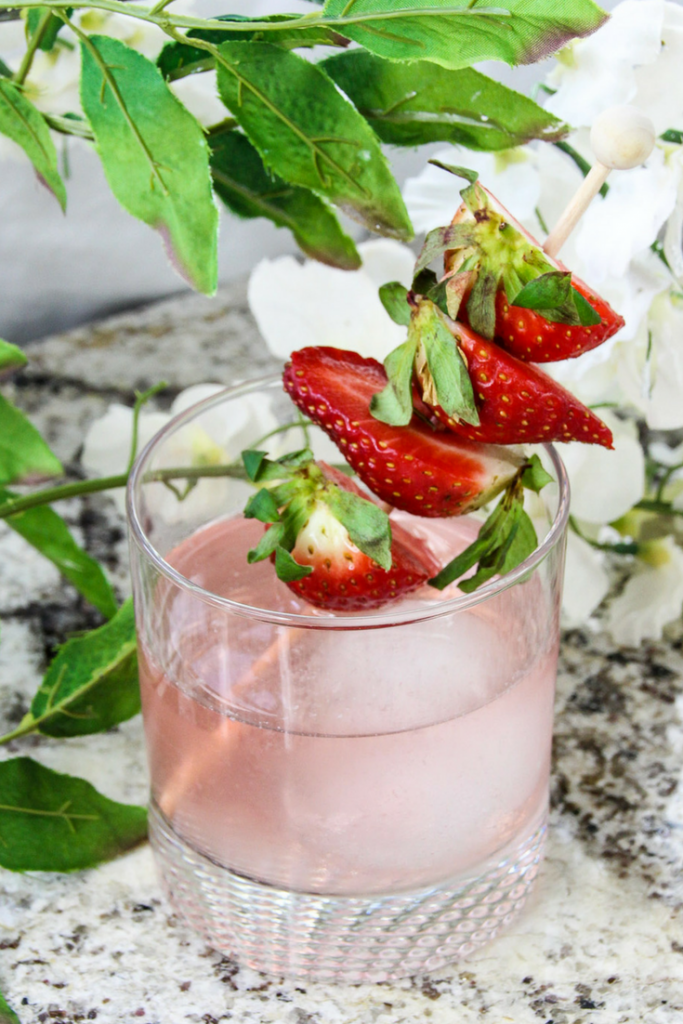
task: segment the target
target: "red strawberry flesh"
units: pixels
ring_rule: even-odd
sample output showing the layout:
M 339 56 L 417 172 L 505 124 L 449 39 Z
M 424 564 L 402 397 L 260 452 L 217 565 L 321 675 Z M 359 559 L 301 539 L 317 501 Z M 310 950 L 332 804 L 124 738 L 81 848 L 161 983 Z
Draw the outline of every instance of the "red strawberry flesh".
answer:
M 387 384 L 386 372 L 378 361 L 364 358 L 354 352 L 325 347 L 311 347 L 295 351 L 285 369 L 284 386 L 297 406 L 329 435 L 361 479 L 378 497 L 397 508 L 420 516 L 441 517 L 464 514 L 488 502 L 510 482 L 524 461 L 524 456 L 513 449 L 477 443 L 456 437 L 449 431 L 437 431 L 414 416 L 408 426 L 395 427 L 374 419 L 368 410 L 372 395 L 382 390 Z
M 537 367 L 521 361 L 459 323 L 447 321 L 460 349 L 465 354 L 481 424 L 474 426 L 449 416 L 437 405 L 431 406 L 439 419 L 460 436 L 476 441 L 501 444 L 537 443 L 553 441 L 578 441 L 612 447 L 612 434 L 604 423 L 569 392 Z
M 295 561 L 301 565 L 312 565 L 314 572 L 301 579 L 287 584 L 292 591 L 316 607 L 337 612 L 361 612 L 400 598 L 421 586 L 438 571 L 438 563 L 422 541 L 397 524 L 392 522 L 391 568 L 385 570 L 355 546 L 350 540 L 347 532 L 334 518 L 323 504 L 317 507 L 300 533 L 292 552 Z
M 511 305 L 501 285 L 496 296 L 495 317 L 495 337 L 498 344 L 523 361 L 542 363 L 574 358 L 600 345 L 624 326 L 624 320 L 592 288 L 572 274 L 572 284 L 589 303 L 601 318 L 600 324 L 590 326 L 570 325 L 548 321 L 537 311 Z M 540 253 L 542 248 L 538 241 L 514 218 L 486 188 L 480 186 L 485 194 L 491 209 L 516 230 Z M 453 218 L 453 224 L 474 221 L 474 216 L 463 203 Z M 543 253 L 543 258 L 558 271 L 567 272 L 567 268 L 559 261 Z M 452 250 L 445 253 L 445 270 L 452 269 L 456 255 Z M 468 323 L 466 296 L 458 317 Z

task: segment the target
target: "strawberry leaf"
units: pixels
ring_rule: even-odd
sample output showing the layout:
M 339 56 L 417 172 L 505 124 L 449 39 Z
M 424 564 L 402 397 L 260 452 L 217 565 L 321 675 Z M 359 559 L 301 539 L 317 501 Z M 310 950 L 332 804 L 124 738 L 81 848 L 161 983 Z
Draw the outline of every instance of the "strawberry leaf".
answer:
M 412 393 L 413 368 L 418 339 L 410 336 L 409 331 L 409 339 L 390 353 L 383 362 L 388 378 L 388 384 L 382 391 L 373 395 L 370 404 L 371 415 L 382 422 L 396 426 L 407 425 L 413 416 Z
M 244 466 L 249 480 L 253 482 L 258 482 L 260 469 L 265 460 L 267 462 L 267 452 L 258 450 L 244 450 L 241 454 Z
M 470 224 L 457 224 L 436 228 L 429 232 L 426 237 L 415 265 L 414 272 L 415 277 L 437 258 L 441 256 L 446 250 L 454 248 L 467 248 L 475 243 L 475 235 Z
M 452 334 L 440 310 L 432 302 L 423 302 L 416 322 L 419 326 L 419 336 L 424 349 L 428 369 L 434 386 L 436 403 L 442 407 L 447 415 L 458 418 L 474 426 L 479 425 L 480 421 L 475 402 L 473 389 L 469 373 Z
M 301 579 L 309 575 L 313 572 L 313 566 L 303 566 L 298 564 L 287 550 L 280 546 L 275 547 L 275 564 L 276 574 L 280 580 L 287 583 Z
M 511 304 L 523 308 L 538 310 L 560 308 L 570 302 L 571 292 L 571 272 L 553 271 L 541 275 L 528 282 L 517 294 L 506 293 Z
M 411 315 L 411 310 L 407 300 L 408 290 L 400 282 L 394 281 L 382 285 L 379 289 L 379 297 L 385 309 L 393 321 L 402 326 L 409 326 Z
M 585 298 L 577 289 L 572 288 L 572 298 L 574 302 L 581 326 L 595 326 L 601 323 L 601 318 L 597 312 Z
M 247 560 L 249 564 L 263 560 L 269 557 L 283 540 L 286 532 L 284 523 L 279 522 L 269 528 L 262 536 L 256 548 L 249 550 L 247 554 Z
M 448 164 L 436 159 L 431 159 L 427 162 L 455 176 L 465 179 L 472 185 L 478 180 L 479 172 L 462 166 Z
M 482 336 L 490 340 L 494 338 L 496 317 L 495 308 L 495 302 L 499 278 L 499 274 L 486 271 L 482 268 L 476 278 L 467 303 L 467 312 L 471 327 Z
M 388 515 L 373 502 L 335 486 L 325 495 L 325 501 L 335 517 L 347 531 L 351 540 L 361 551 L 380 565 L 387 572 L 392 566 L 391 543 L 391 528 Z
M 553 477 L 545 470 L 538 455 L 534 453 L 522 471 L 521 478 L 522 485 L 526 488 L 538 493 L 549 483 L 553 481 Z
M 262 488 L 255 494 L 250 497 L 244 509 L 243 514 L 245 518 L 254 518 L 265 523 L 277 523 L 280 518 L 278 508 L 278 504 L 269 490 Z
M 532 554 L 538 545 L 538 538 L 532 522 L 525 510 L 521 508 L 517 528 L 507 549 L 503 562 L 498 571 L 503 575 L 513 570 Z

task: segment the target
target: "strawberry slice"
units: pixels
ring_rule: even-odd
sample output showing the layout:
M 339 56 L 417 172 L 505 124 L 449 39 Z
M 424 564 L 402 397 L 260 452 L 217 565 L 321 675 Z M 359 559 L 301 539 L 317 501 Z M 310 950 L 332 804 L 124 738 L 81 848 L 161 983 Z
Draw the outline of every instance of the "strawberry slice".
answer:
M 449 315 L 467 322 L 477 333 L 490 340 L 494 338 L 502 347 L 524 361 L 547 362 L 572 358 L 600 345 L 624 325 L 624 319 L 580 279 L 572 276 L 563 264 L 547 255 L 537 241 L 510 214 L 486 188 L 477 181 L 462 191 L 463 203 L 456 213 L 450 227 L 437 229 L 428 235 L 418 267 L 427 265 L 439 250 L 445 252 L 446 290 Z
M 386 512 L 345 475 L 324 464 L 314 462 L 310 451 L 306 449 L 276 461 L 268 460 L 263 452 L 248 451 L 242 455 L 250 480 L 264 485 L 248 502 L 244 511 L 245 517 L 261 519 L 268 526 L 258 546 L 248 556 L 250 562 L 271 558 L 275 564 L 277 575 L 296 593 L 314 606 L 337 612 L 363 611 L 397 599 L 423 585 L 440 567 L 424 542 L 399 525 L 390 523 Z
M 523 454 L 513 449 L 475 443 L 435 429 L 414 415 L 406 426 L 394 426 L 372 417 L 369 407 L 373 396 L 387 385 L 387 376 L 381 364 L 352 352 L 326 347 L 309 347 L 294 352 L 284 371 L 284 386 L 298 407 L 329 435 L 365 484 L 380 498 L 395 507 L 419 516 L 440 517 L 464 514 L 485 504 L 506 487 L 525 461 Z
M 462 324 L 456 323 L 434 310 L 435 315 L 441 315 L 453 335 L 456 347 L 465 358 L 473 388 L 480 424 L 474 425 L 445 411 L 434 397 L 437 392 L 426 360 L 416 362 L 416 373 L 422 387 L 423 397 L 442 422 L 460 436 L 477 441 L 504 444 L 536 443 L 554 441 L 578 441 L 612 447 L 612 433 L 605 424 L 568 391 L 538 368 L 524 363 L 495 344 L 479 336 Z
M 557 361 L 575 357 L 598 346 L 611 337 L 624 326 L 625 321 L 583 281 L 572 274 L 571 283 L 574 289 L 585 298 L 600 317 L 600 324 L 591 326 L 572 326 L 547 320 L 537 311 L 510 304 L 503 289 L 496 294 L 496 319 L 495 330 L 497 343 L 523 361 L 539 363 Z M 564 266 L 558 263 L 558 269 L 565 270 Z

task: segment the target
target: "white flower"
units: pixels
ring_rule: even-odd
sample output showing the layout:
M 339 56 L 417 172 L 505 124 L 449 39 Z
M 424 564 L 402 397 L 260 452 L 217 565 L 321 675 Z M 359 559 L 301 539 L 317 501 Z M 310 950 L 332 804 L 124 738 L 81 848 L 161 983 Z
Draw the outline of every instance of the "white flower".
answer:
M 656 297 L 635 341 L 624 347 L 618 370 L 620 385 L 627 400 L 645 415 L 648 425 L 654 429 L 676 429 L 683 426 L 683 298 L 677 293 L 667 291 Z
M 558 90 L 545 104 L 548 110 L 575 127 L 590 126 L 598 114 L 612 106 L 633 102 L 638 92 L 638 84 L 635 70 L 639 65 L 653 65 L 660 58 L 665 7 L 676 6 L 659 0 L 625 0 L 615 6 L 608 21 L 590 37 L 576 41 L 560 53 L 558 64 L 547 79 L 548 84 Z
M 674 208 L 681 177 L 680 146 L 668 155 L 660 148 L 656 147 L 645 165 L 628 171 L 615 172 L 610 177 L 608 195 L 604 198 L 596 197 L 580 224 L 576 240 L 576 251 L 589 281 L 597 287 L 609 277 L 620 278 L 626 271 L 632 258 L 649 247 Z
M 683 602 L 683 552 L 670 537 L 649 544 L 646 555 L 647 561 L 639 561 L 633 576 L 629 579 L 622 593 L 612 602 L 608 612 L 607 625 L 615 642 L 624 645 L 637 646 L 645 639 L 660 639 L 664 626 L 680 615 Z
M 557 445 L 570 479 L 571 493 L 571 512 L 579 519 L 589 523 L 600 524 L 611 522 L 625 514 L 643 497 L 645 485 L 645 461 L 634 424 L 620 419 L 601 409 L 599 413 L 614 434 L 614 451 L 609 450 L 597 445 L 585 445 L 574 443 Z
M 353 349 L 364 355 L 383 360 L 390 351 L 405 340 L 406 328 L 393 323 L 378 298 L 378 286 L 396 279 L 406 286 L 410 286 L 415 257 L 409 248 L 394 241 L 383 239 L 358 246 L 364 264 L 358 271 L 343 271 L 308 260 L 301 263 L 291 256 L 262 261 L 254 268 L 249 281 L 248 296 L 250 307 L 261 333 L 273 354 L 285 360 L 292 351 L 309 345 Z
M 562 610 L 568 626 L 578 626 L 587 619 L 603 600 L 609 590 L 609 578 L 604 567 L 604 555 L 594 548 L 570 529 L 567 536 L 567 550 L 562 601 Z
M 201 418 L 182 427 L 165 441 L 155 462 L 155 468 L 215 465 L 237 461 L 243 448 L 254 443 L 278 425 L 266 396 L 253 397 L 248 395 L 203 413 Z M 85 437 L 81 463 L 91 476 L 101 476 L 123 473 L 127 466 L 132 442 L 133 410 L 114 403 L 103 417 L 93 423 Z M 200 516 L 209 518 L 235 505 L 235 482 L 224 478 L 203 478 L 181 502 L 173 492 L 162 484 L 147 488 L 149 508 L 169 522 Z M 176 397 L 169 414 L 142 409 L 138 423 L 138 452 L 176 415 L 205 398 L 224 390 L 220 385 L 202 384 L 188 388 Z M 124 490 L 114 490 L 110 493 L 121 511 L 125 509 Z M 182 489 L 185 481 L 179 480 L 176 485 Z
M 529 148 L 514 149 L 496 154 L 472 152 L 457 146 L 437 152 L 434 158 L 454 166 L 465 166 L 478 172 L 483 183 L 516 218 L 525 224 L 532 219 L 539 199 L 541 185 L 536 166 L 536 151 Z M 460 192 L 468 182 L 429 164 L 417 177 L 407 179 L 403 191 L 405 203 L 416 231 L 424 232 L 449 223 L 462 202 Z

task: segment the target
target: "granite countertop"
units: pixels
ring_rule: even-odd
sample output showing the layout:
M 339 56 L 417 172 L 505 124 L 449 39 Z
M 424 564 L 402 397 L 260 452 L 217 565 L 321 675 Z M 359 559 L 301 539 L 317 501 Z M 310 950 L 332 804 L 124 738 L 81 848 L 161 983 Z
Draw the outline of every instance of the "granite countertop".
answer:
M 184 926 L 161 895 L 148 846 L 92 871 L 70 876 L 0 873 L 0 987 L 25 1024 L 98 1020 L 99 1024 L 213 1024 L 220 1021 L 332 1024 L 454 1024 L 631 1024 L 672 1024 L 683 1019 L 683 631 L 677 626 L 663 642 L 632 650 L 618 650 L 596 623 L 564 634 L 558 685 L 552 812 L 548 854 L 530 903 L 515 924 L 491 945 L 451 968 L 394 983 L 342 986 L 294 983 L 261 976 L 214 952 Z M 272 366 L 247 309 L 243 285 L 223 289 L 216 300 L 184 296 L 34 344 L 28 368 L 8 389 L 44 431 L 67 466 L 75 467 L 86 426 L 113 401 L 132 403 L 134 389 L 150 386 L 162 374 L 171 386 L 165 400 L 194 382 L 229 382 L 266 371 Z M 98 621 L 53 567 L 0 525 L 0 713 L 4 732 L 24 715 L 56 642 Z M 60 741 L 34 736 L 2 749 L 2 756 L 26 753 L 53 768 L 85 776 L 112 799 L 145 802 L 147 783 L 140 718 L 103 735 Z M 87 549 L 104 560 L 121 596 L 129 591 L 124 525 L 112 502 L 102 495 L 65 503 L 60 509 Z

